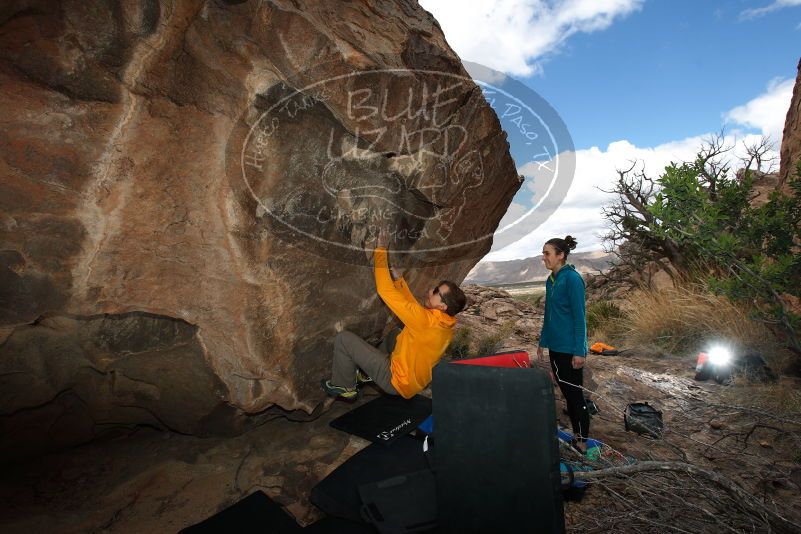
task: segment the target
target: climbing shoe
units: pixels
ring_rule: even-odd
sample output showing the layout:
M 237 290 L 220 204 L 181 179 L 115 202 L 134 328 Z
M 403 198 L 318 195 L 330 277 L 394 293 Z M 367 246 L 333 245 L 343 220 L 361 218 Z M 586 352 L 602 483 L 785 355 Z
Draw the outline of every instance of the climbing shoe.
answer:
M 330 381 L 323 379 L 321 382 L 321 386 L 327 395 L 351 401 L 358 399 L 358 390 L 355 388 L 346 388 L 333 385 Z
M 359 385 L 374 381 L 369 376 L 360 369 L 357 369 L 356 376 L 357 381 L 357 385 Z
M 583 447 L 579 446 L 579 441 L 575 438 L 570 441 L 569 447 L 575 452 L 583 456 L 587 454 L 587 445 L 586 441 L 582 442 Z

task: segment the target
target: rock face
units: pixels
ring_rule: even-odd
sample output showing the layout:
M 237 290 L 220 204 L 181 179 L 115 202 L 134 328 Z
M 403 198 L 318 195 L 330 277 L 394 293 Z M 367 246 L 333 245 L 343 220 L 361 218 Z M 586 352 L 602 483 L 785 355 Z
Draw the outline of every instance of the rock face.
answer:
M 798 72 L 789 109 L 787 115 L 781 143 L 780 156 L 780 185 L 787 181 L 788 174 L 795 172 L 795 167 L 801 157 L 801 59 L 798 66 Z
M 0 6 L 0 109 L 3 119 L 0 146 L 0 379 L 0 459 L 85 441 L 116 425 L 148 424 L 194 434 L 236 433 L 278 412 L 302 417 L 320 406 L 317 380 L 329 372 L 331 339 L 343 327 L 376 339 L 387 323 L 388 312 L 375 294 L 367 252 L 379 225 L 389 228 L 394 263 L 405 267 L 412 290 L 421 291 L 441 277 L 459 281 L 491 246 L 491 235 L 521 183 L 496 116 L 447 44 L 436 21 L 413 1 L 325 1 L 141 0 L 137 2 L 17 0 Z
M 470 356 L 486 355 L 493 352 L 509 350 L 526 350 L 533 354 L 541 330 L 544 311 L 544 298 L 540 299 L 536 306 L 524 300 L 515 298 L 506 291 L 471 284 L 465 286 L 465 292 L 468 298 L 468 305 L 460 319 L 459 327 L 469 331 Z M 493 342 L 495 346 L 490 348 Z

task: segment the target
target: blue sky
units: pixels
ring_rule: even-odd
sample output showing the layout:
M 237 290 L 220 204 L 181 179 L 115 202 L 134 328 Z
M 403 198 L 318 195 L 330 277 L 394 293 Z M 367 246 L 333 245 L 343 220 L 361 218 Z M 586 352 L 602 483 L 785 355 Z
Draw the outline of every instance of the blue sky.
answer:
M 600 208 L 611 199 L 597 190 L 608 185 L 616 170 L 636 160 L 651 174 L 657 174 L 671 160 L 690 159 L 705 138 L 726 126 L 727 141 L 737 148 L 763 134 L 770 134 L 778 146 L 801 51 L 801 0 L 723 1 L 695 0 L 421 0 L 421 4 L 437 18 L 449 43 L 463 60 L 478 62 L 505 73 L 531 87 L 557 110 L 567 125 L 574 142 L 577 165 L 570 192 L 553 215 L 527 237 L 484 258 L 497 261 L 536 255 L 544 240 L 569 233 L 579 237 L 579 250 L 599 250 L 604 226 Z M 524 186 L 507 213 L 510 221 L 530 207 L 533 188 Z M 529 178 L 532 165 L 516 159 L 519 172 Z
M 626 139 L 639 146 L 650 146 L 710 131 L 720 126 L 722 114 L 762 93 L 772 78 L 794 78 L 801 49 L 801 6 L 772 12 L 759 17 L 740 18 L 744 8 L 769 4 L 764 2 L 662 0 L 644 3 L 640 10 L 616 22 L 604 31 L 577 34 L 568 41 L 561 52 L 550 56 L 543 64 L 541 74 L 520 79 L 549 101 L 560 113 L 570 129 L 576 147 L 605 146 L 612 141 Z

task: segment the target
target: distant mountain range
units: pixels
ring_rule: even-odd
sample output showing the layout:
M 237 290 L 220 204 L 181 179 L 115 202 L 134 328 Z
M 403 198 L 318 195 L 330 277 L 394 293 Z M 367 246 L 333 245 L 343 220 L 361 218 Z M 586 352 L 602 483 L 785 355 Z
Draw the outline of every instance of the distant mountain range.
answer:
M 545 268 L 539 256 L 523 259 L 497 262 L 479 262 L 467 275 L 465 282 L 484 285 L 497 285 L 541 281 L 546 279 L 550 271 Z M 591 272 L 596 273 L 602 269 L 607 270 L 614 256 L 601 251 L 574 253 L 569 255 L 568 262 L 573 264 L 579 272 L 584 273 Z

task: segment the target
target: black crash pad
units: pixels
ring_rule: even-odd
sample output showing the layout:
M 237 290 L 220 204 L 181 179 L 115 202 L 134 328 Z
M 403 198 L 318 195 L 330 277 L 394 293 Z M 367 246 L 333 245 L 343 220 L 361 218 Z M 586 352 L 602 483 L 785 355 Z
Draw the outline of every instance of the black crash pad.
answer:
M 357 453 L 332 472 L 312 489 L 310 501 L 330 516 L 361 522 L 363 521 L 360 512 L 362 503 L 359 493 L 359 486 L 382 481 L 394 477 L 427 469 L 428 463 L 422 448 L 422 442 L 409 436 L 403 436 L 389 446 L 373 443 Z
M 376 530 L 367 525 L 356 523 L 346 520 L 329 516 L 319 520 L 303 529 L 303 534 L 374 534 Z
M 330 426 L 336 429 L 361 437 L 374 443 L 391 444 L 402 436 L 411 432 L 432 413 L 432 400 L 419 394 L 408 400 L 398 396 L 382 395 L 331 421 Z
M 430 469 L 426 469 L 384 480 L 380 482 L 360 485 L 359 492 L 363 505 L 363 514 L 374 527 L 382 534 L 387 533 L 429 532 L 436 527 L 437 521 L 436 486 L 434 474 Z
M 303 533 L 316 534 L 370 534 L 375 531 L 367 525 L 352 522 L 341 518 L 326 517 L 304 528 L 300 527 L 291 516 L 284 511 L 281 506 L 273 501 L 261 491 L 257 491 L 222 511 L 199 523 L 180 531 L 187 534 L 228 534 L 232 533 L 285 534 Z
M 537 368 L 502 368 L 441 362 L 434 369 L 435 470 L 439 528 L 441 532 L 465 533 L 470 532 L 516 533 L 520 532 L 561 533 L 565 530 L 560 484 L 559 452 L 556 434 L 553 430 L 556 426 L 553 388 L 548 374 Z
M 197 524 L 182 530 L 183 534 L 242 533 L 264 533 L 279 534 L 300 533 L 304 531 L 290 515 L 285 512 L 281 506 L 273 501 L 263 492 L 257 491 L 220 512 Z

